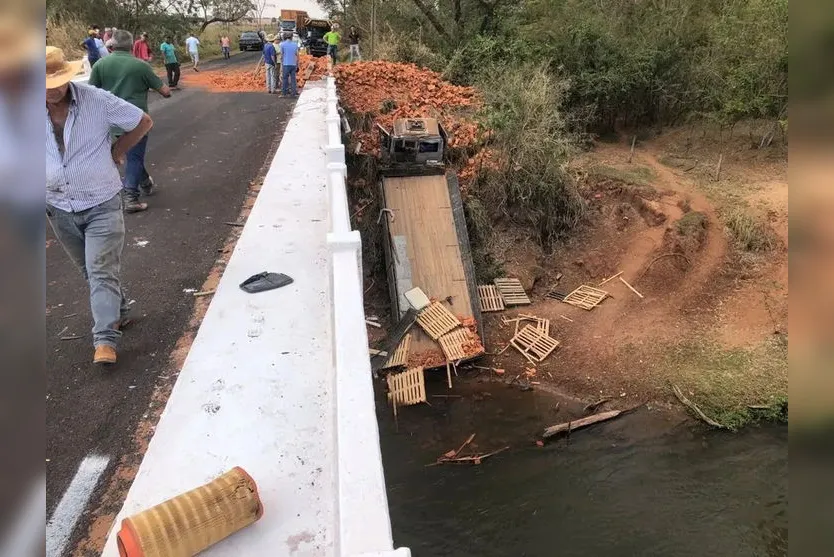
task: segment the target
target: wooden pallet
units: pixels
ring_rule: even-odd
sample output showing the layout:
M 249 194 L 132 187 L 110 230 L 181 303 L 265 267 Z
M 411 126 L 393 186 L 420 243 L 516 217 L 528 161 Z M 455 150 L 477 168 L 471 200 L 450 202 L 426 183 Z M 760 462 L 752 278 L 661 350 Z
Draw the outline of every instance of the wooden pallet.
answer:
M 510 340 L 510 344 L 520 351 L 531 363 L 540 362 L 552 353 L 560 344 L 558 341 L 545 334 L 534 325 L 527 325 Z
M 440 302 L 435 302 L 420 312 L 417 318 L 417 322 L 424 331 L 435 341 L 445 334 L 460 326 L 461 322 Z
M 451 362 L 460 360 L 468 356 L 463 347 L 474 339 L 468 329 L 461 327 L 450 332 L 440 337 L 438 341 L 447 360 Z
M 525 314 L 519 314 L 519 318 L 532 322 L 537 326 L 535 327 L 546 335 L 549 335 L 550 331 L 550 319 L 542 318 L 537 316 Z
M 396 415 L 396 406 L 407 406 L 427 402 L 424 377 L 424 367 L 416 367 L 400 373 L 387 375 L 387 382 L 389 391 L 388 396 L 389 401 L 393 403 Z
M 477 287 L 482 312 L 494 312 L 503 311 L 505 308 L 503 299 L 498 289 L 495 285 L 480 285 Z
M 519 279 L 515 278 L 498 278 L 493 281 L 499 291 L 505 305 L 530 305 L 531 301 L 523 288 Z
M 382 368 L 383 369 L 388 369 L 396 367 L 405 366 L 407 363 L 411 340 L 411 335 L 407 334 L 402 340 L 393 354 L 389 358 Z
M 563 301 L 567 303 L 590 311 L 605 299 L 609 295 L 607 291 L 602 290 L 586 285 L 582 285 L 566 296 Z

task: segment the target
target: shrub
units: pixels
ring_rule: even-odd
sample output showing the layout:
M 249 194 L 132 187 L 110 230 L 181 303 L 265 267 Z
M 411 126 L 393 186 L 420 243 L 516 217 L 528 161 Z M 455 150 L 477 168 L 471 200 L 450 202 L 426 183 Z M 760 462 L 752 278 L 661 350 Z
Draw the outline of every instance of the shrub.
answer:
M 772 250 L 775 246 L 776 242 L 772 231 L 767 224 L 743 209 L 734 209 L 724 215 L 725 224 L 738 249 L 747 252 L 766 252 Z

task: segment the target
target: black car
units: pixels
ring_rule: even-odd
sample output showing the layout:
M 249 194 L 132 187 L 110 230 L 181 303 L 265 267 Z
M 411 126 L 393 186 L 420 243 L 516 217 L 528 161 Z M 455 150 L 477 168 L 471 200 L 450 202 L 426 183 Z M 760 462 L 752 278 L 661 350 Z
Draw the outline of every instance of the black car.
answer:
M 263 49 L 265 42 L 261 35 L 255 31 L 247 31 L 240 34 L 239 45 L 240 51 L 244 51 L 251 50 L 260 51 Z

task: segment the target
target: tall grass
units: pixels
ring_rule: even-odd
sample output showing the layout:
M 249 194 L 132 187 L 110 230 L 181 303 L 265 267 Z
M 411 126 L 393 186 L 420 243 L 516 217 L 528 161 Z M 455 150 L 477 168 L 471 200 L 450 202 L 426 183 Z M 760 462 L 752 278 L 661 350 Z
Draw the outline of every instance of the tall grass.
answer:
M 723 215 L 726 226 L 738 249 L 747 252 L 766 252 L 772 250 L 776 245 L 776 240 L 773 232 L 768 225 L 745 209 L 733 209 Z
M 46 40 L 48 45 L 61 48 L 68 59 L 77 59 L 82 57 L 86 53 L 81 44 L 87 37 L 87 26 L 81 20 L 70 15 L 66 15 L 60 18 L 60 24 L 55 17 L 47 17 L 46 24 Z
M 565 166 L 569 156 L 574 151 L 576 140 L 567 130 L 567 123 L 560 108 L 569 84 L 550 73 L 544 65 L 522 65 L 518 66 L 486 67 L 480 74 L 478 85 L 484 96 L 487 107 L 483 115 L 484 127 L 494 131 L 490 147 L 498 152 L 499 168 L 485 170 L 477 180 L 476 193 L 493 212 L 502 213 L 518 223 L 530 226 L 536 231 L 540 243 L 545 247 L 575 227 L 585 215 L 586 205 Z

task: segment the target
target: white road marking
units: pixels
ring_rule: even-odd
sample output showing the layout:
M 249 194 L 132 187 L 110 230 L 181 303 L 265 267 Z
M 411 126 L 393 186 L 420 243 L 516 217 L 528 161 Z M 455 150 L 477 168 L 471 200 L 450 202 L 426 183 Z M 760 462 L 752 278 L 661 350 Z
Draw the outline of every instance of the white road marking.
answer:
M 54 511 L 46 526 L 46 557 L 61 557 L 78 520 L 85 510 L 91 496 L 109 462 L 109 457 L 98 455 L 88 455 L 81 463 L 75 476 Z

